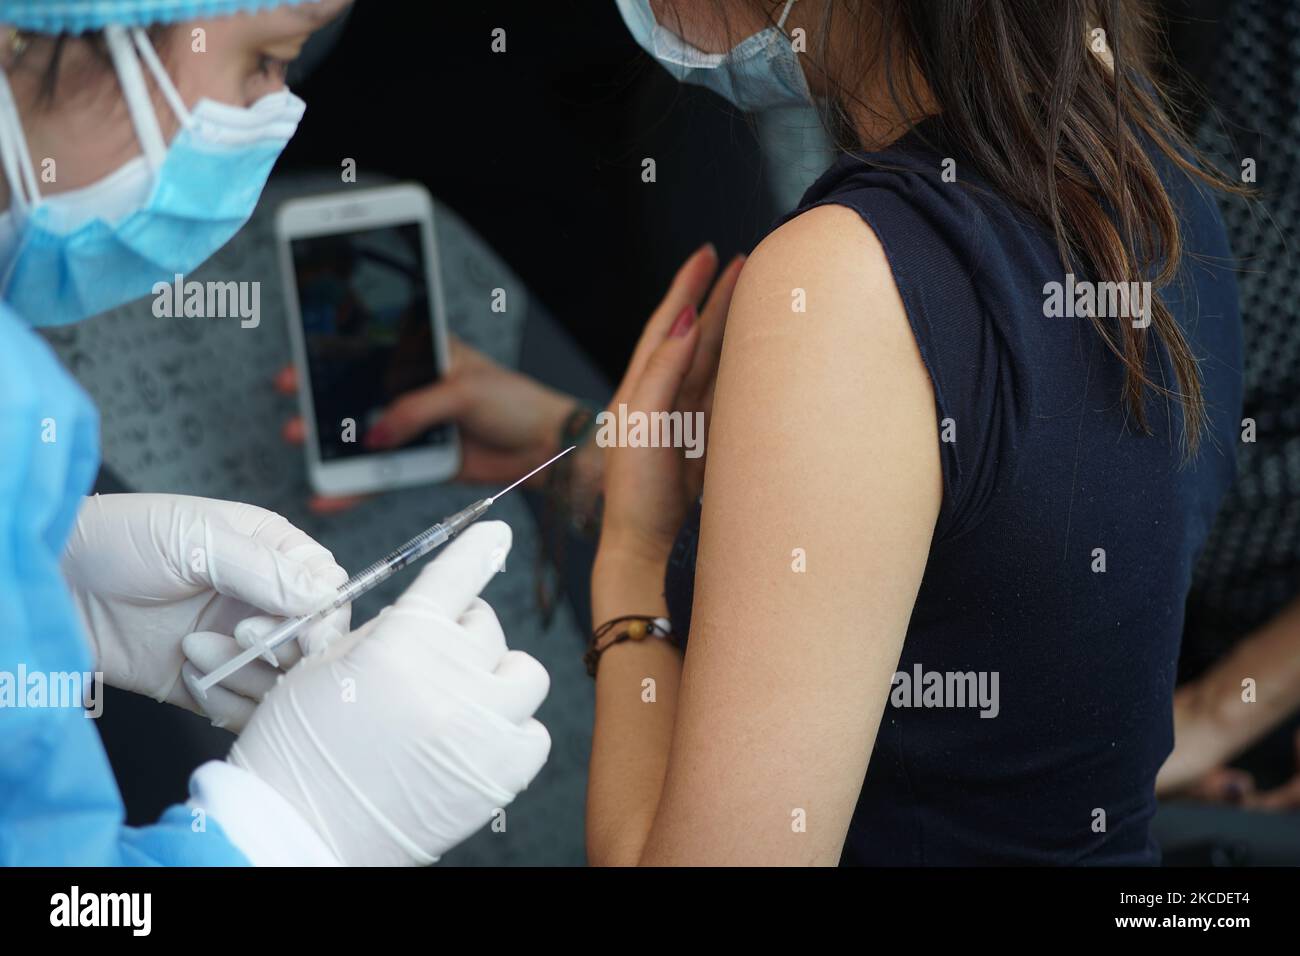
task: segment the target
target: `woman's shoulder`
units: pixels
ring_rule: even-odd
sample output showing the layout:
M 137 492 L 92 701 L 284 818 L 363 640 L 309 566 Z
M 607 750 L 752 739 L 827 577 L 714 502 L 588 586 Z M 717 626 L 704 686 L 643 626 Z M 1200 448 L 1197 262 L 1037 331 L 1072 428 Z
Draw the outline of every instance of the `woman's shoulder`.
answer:
M 746 271 L 771 297 L 813 275 L 822 298 L 832 296 L 860 336 L 887 335 L 899 330 L 911 339 L 932 394 L 938 421 L 945 495 L 939 534 L 958 529 L 968 502 L 984 500 L 996 477 L 995 463 L 1011 465 L 1017 420 L 1025 410 L 1036 364 L 1032 342 L 1026 342 L 1026 309 L 1041 312 L 1042 278 L 1058 272 L 1051 244 L 999 201 L 981 182 L 962 178 L 962 168 L 945 166 L 943 152 L 911 140 L 882 153 L 843 155 L 810 189 L 800 204 L 760 245 Z M 810 308 L 814 291 L 805 288 Z
M 850 209 L 833 203 L 809 209 L 774 229 L 750 255 L 741 276 L 728 320 L 728 336 L 779 332 L 793 341 L 813 345 L 846 333 L 856 340 L 893 339 L 900 333 L 909 336 L 907 310 L 891 268 L 891 260 L 871 224 Z
M 1026 287 L 1025 276 L 1060 272 L 1056 250 L 1046 226 L 1002 195 L 961 151 L 947 143 L 935 124 L 925 124 L 887 148 L 876 152 L 845 152 L 817 179 L 781 224 L 791 222 L 829 204 L 850 209 L 867 223 L 882 245 L 899 286 L 918 285 L 936 306 L 964 313 L 961 303 L 973 303 L 977 285 L 985 297 L 1008 298 Z

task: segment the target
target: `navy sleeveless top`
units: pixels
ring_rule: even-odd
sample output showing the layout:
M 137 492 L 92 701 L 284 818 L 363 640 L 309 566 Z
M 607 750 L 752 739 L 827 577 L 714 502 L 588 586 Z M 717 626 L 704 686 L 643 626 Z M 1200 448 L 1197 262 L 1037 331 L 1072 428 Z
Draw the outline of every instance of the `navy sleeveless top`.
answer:
M 1071 289 L 1049 229 L 997 194 L 929 122 L 881 153 L 845 155 L 813 185 L 791 216 L 830 203 L 855 210 L 880 238 L 934 389 L 940 424 L 943 500 L 924 576 L 843 853 L 845 864 L 1156 864 L 1160 855 L 1149 833 L 1156 774 L 1172 747 L 1172 699 L 1190 572 L 1233 473 L 1241 416 L 1241 346 L 1235 279 L 1214 198 L 1160 157 L 1153 157 L 1181 218 L 1186 249 L 1179 279 L 1160 293 L 1199 359 L 1209 424 L 1197 456 L 1185 462 L 1180 445 L 1182 411 L 1175 401 L 1148 397 L 1149 436 L 1137 432 L 1122 396 L 1123 369 L 1087 319 L 1045 315 L 1048 283 Z M 689 632 L 699 505 L 678 538 L 666 575 L 665 595 L 678 633 Z M 956 674 L 982 676 L 989 706 L 926 706 L 923 689 Z M 1176 384 L 1167 352 L 1155 347 L 1148 357 L 1153 381 Z M 955 159 L 956 182 L 943 182 L 944 159 Z

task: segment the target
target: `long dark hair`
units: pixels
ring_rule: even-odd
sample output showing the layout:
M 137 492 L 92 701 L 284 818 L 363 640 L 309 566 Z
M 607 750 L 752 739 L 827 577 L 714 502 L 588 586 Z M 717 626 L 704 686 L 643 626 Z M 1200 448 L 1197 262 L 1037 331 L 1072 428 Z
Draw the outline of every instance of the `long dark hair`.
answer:
M 1105 282 L 1152 282 L 1150 327 L 1135 328 L 1129 319 L 1091 315 L 1092 324 L 1125 369 L 1124 400 L 1140 431 L 1151 433 L 1144 399 L 1148 391 L 1175 399 L 1183 406 L 1183 452 L 1194 455 L 1207 417 L 1196 357 L 1158 291 L 1177 276 L 1184 250 L 1178 217 L 1154 164 L 1151 151 L 1158 152 L 1190 176 L 1221 190 L 1244 193 L 1244 188 L 1215 172 L 1182 136 L 1153 76 L 1157 31 L 1150 5 L 1140 0 L 827 0 L 820 24 L 808 26 L 807 62 L 827 90 L 828 128 L 841 148 L 860 149 L 854 126 L 865 110 L 883 116 L 879 103 L 865 103 L 859 93 L 868 77 L 880 76 L 889 92 L 894 117 L 918 119 L 935 111 L 945 139 L 961 148 L 995 189 L 1051 227 L 1063 265 Z M 1147 361 L 1152 336 L 1164 345 L 1176 381 L 1173 388 L 1152 379 Z M 1113 59 L 1113 69 L 1092 48 L 1100 36 Z M 757 0 L 771 19 L 785 1 Z

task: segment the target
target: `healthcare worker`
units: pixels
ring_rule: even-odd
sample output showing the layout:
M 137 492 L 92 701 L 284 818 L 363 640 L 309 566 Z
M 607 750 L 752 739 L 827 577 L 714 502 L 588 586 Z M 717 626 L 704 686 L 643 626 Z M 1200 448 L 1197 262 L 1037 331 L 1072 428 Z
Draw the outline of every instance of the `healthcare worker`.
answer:
M 243 226 L 305 106 L 285 88 L 283 71 L 312 32 L 343 12 L 348 0 L 0 0 L 0 455 L 0 862 L 7 864 L 415 864 L 433 861 L 492 817 L 531 781 L 549 754 L 549 736 L 532 715 L 548 690 L 547 674 L 532 657 L 508 650 L 495 613 L 477 596 L 510 550 L 510 529 L 497 521 L 477 524 L 426 568 L 395 605 L 350 634 L 346 611 L 317 627 L 298 650 L 246 670 L 199 702 L 185 688 L 184 669 L 210 670 L 284 616 L 307 612 L 346 577 L 329 552 L 279 516 L 249 505 L 167 495 L 85 496 L 98 470 L 96 409 L 32 328 L 81 320 L 149 292 L 153 283 L 196 268 Z M 241 733 L 226 761 L 208 763 L 192 775 L 190 805 L 173 807 L 152 827 L 130 828 L 98 735 L 82 708 L 37 691 L 93 669 L 109 683 L 201 712 Z

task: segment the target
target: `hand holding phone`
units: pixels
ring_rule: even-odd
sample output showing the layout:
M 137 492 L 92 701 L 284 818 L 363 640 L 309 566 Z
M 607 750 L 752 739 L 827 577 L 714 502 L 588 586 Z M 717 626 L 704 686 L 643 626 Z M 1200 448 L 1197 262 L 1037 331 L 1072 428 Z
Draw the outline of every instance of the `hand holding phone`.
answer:
M 434 383 L 402 395 L 384 411 L 371 434 L 378 430 L 398 445 L 432 425 L 450 423 L 456 425 L 461 449 L 461 467 L 456 477 L 463 481 L 499 484 L 533 468 L 559 450 L 559 438 L 564 423 L 578 403 L 574 397 L 555 390 L 526 375 L 504 367 L 451 335 L 449 339 L 450 369 L 448 375 Z M 311 501 L 312 510 L 322 514 L 344 510 L 362 500 L 357 496 L 340 497 L 318 496 Z M 296 368 L 289 366 L 276 377 L 275 388 L 285 394 L 296 394 L 299 386 Z M 305 422 L 300 416 L 287 421 L 282 434 L 289 443 L 302 444 L 305 440 Z
M 427 192 L 419 185 L 402 185 L 293 200 L 279 208 L 276 225 L 304 432 L 303 436 L 310 484 L 321 495 L 353 495 L 445 480 L 456 474 L 461 460 L 455 427 L 440 423 L 397 438 L 380 424 L 386 410 L 402 396 L 432 385 L 446 376 L 449 366 L 446 325 L 433 222 L 433 204 Z

